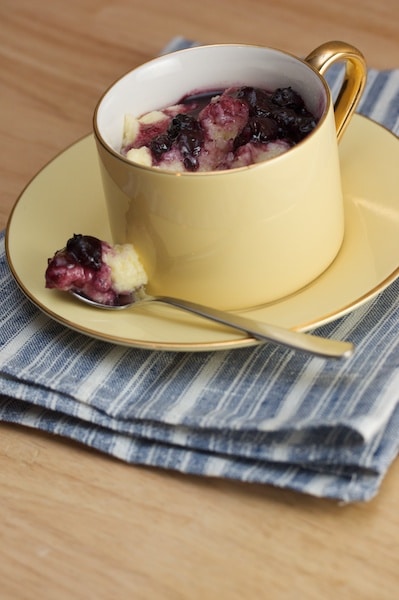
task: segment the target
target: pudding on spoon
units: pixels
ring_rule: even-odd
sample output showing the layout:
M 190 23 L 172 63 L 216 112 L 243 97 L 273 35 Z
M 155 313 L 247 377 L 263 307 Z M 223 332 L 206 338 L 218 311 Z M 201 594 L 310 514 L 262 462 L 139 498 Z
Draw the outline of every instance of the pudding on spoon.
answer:
M 58 251 L 49 259 L 45 275 L 46 287 L 72 293 L 76 298 L 96 308 L 112 310 L 118 310 L 156 301 L 168 304 L 243 332 L 262 342 L 274 342 L 290 348 L 326 358 L 347 358 L 351 356 L 354 348 L 350 342 L 332 340 L 271 325 L 257 322 L 242 316 L 184 300 L 165 296 L 154 297 L 146 294 L 145 287 L 147 276 L 136 252 L 131 244 L 113 246 L 93 236 L 76 234 L 67 241 L 65 248 Z

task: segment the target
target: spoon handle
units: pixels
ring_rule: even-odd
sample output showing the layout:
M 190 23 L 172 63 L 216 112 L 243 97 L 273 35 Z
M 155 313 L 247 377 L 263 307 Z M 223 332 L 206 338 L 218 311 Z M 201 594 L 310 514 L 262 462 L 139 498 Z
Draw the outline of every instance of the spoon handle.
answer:
M 298 350 L 325 358 L 349 358 L 352 354 L 354 350 L 353 344 L 349 342 L 325 338 L 284 328 L 274 325 L 263 323 L 234 314 L 208 307 L 188 301 L 164 296 L 152 297 L 153 300 L 162 302 L 234 328 L 243 332 L 261 341 L 274 342 L 293 349 Z

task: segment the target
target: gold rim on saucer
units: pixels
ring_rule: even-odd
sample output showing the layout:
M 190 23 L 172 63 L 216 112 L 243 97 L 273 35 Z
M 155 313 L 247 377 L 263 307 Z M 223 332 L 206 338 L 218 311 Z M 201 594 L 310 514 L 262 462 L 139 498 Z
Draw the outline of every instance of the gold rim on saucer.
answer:
M 154 350 L 190 351 L 225 350 L 254 345 L 258 342 L 228 328 L 162 304 L 155 304 L 117 313 L 93 309 L 80 304 L 67 294 L 45 289 L 44 276 L 48 258 L 74 233 L 90 234 L 106 240 L 111 240 L 93 135 L 89 135 L 65 150 L 41 170 L 25 189 L 14 206 L 6 230 L 6 253 L 11 270 L 19 286 L 31 301 L 47 315 L 70 328 L 92 337 L 117 344 Z M 346 231 L 342 247 L 335 261 L 318 279 L 299 292 L 278 302 L 244 311 L 247 317 L 302 331 L 309 330 L 343 316 L 374 297 L 391 283 L 399 275 L 399 204 L 397 200 L 399 185 L 399 140 L 395 135 L 366 117 L 355 114 L 340 144 L 340 154 L 345 205 Z

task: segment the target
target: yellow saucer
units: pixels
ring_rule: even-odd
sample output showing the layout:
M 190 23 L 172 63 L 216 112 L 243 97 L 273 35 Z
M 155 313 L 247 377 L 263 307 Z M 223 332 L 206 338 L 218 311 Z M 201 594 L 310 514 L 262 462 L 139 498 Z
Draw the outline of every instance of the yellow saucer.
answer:
M 44 289 L 44 274 L 48 259 L 75 233 L 89 234 L 111 241 L 94 140 L 91 134 L 64 151 L 38 173 L 19 198 L 10 217 L 6 234 L 6 251 L 9 264 L 16 281 L 27 296 L 45 313 L 59 322 L 81 333 L 114 343 L 135 347 L 180 351 L 223 350 L 253 345 L 258 342 L 235 331 L 165 305 L 156 304 L 118 312 L 101 311 L 82 305 L 67 294 Z M 331 321 L 355 309 L 388 286 L 399 274 L 399 139 L 381 126 L 364 117 L 355 115 L 340 145 L 340 152 L 346 216 L 346 231 L 343 245 L 337 258 L 327 271 L 309 286 L 294 295 L 269 305 L 244 311 L 247 317 L 299 330 L 307 330 Z

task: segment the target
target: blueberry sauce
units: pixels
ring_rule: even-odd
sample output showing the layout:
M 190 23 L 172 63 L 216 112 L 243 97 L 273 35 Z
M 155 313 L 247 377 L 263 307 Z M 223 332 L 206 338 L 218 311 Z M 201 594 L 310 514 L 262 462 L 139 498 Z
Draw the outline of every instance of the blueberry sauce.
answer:
M 119 304 L 119 297 L 112 288 L 111 273 L 110 267 L 103 262 L 103 252 L 110 249 L 109 245 L 92 236 L 76 234 L 67 241 L 65 248 L 57 251 L 53 257 L 49 259 L 45 275 L 46 288 L 65 291 L 74 291 L 103 304 L 114 305 Z
M 74 234 L 73 237 L 68 240 L 66 246 L 66 252 L 70 254 L 72 259 L 84 266 L 96 270 L 100 270 L 102 263 L 102 244 L 100 240 L 92 236 L 78 234 Z
M 230 145 L 226 145 L 227 152 L 234 153 L 247 144 L 257 145 L 282 141 L 288 147 L 294 146 L 308 135 L 317 126 L 317 120 L 313 114 L 307 110 L 303 98 L 291 87 L 279 88 L 271 92 L 255 87 L 244 86 L 237 88 L 230 88 L 222 92 L 206 92 L 188 96 L 182 99 L 179 104 L 180 112 L 162 121 L 143 128 L 132 144 L 122 150 L 126 154 L 129 149 L 147 146 L 151 153 L 153 164 L 160 167 L 165 156 L 172 152 L 178 155 L 187 171 L 197 171 L 200 165 L 200 157 L 203 150 L 209 153 L 209 143 L 219 136 L 229 138 Z M 235 130 L 230 124 L 235 121 L 238 125 Z M 226 168 L 225 163 L 221 162 L 221 166 L 215 168 Z M 163 111 L 167 117 L 169 108 Z

